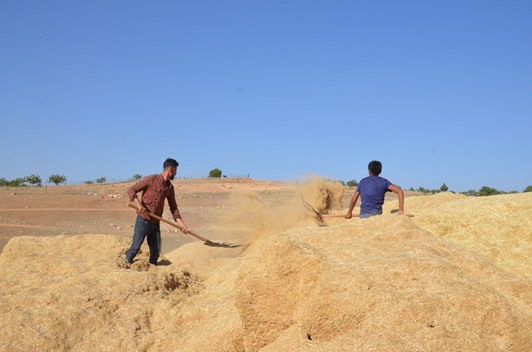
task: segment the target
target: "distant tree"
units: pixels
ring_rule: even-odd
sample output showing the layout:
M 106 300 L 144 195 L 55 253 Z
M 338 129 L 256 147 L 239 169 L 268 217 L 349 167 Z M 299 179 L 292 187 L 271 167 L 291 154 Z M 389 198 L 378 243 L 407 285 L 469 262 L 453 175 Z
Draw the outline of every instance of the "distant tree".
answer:
M 42 184 L 42 180 L 40 176 L 32 174 L 32 175 L 24 177 L 25 181 L 25 182 L 35 186 L 41 186 Z
M 24 186 L 25 178 L 17 178 L 14 180 L 12 180 L 8 182 L 8 186 L 13 187 L 19 187 Z
M 106 182 L 106 177 L 101 177 L 96 179 L 96 183 L 101 184 L 102 184 Z
M 212 169 L 209 173 L 209 177 L 214 178 L 220 178 L 222 175 L 222 171 L 220 169 L 216 168 L 214 169 Z
M 0 186 L 15 187 L 17 187 L 24 186 L 25 178 L 17 178 L 14 180 L 6 180 L 5 178 L 1 178 L 0 181 Z
M 63 175 L 54 174 L 54 175 L 49 176 L 48 181 L 48 183 L 53 183 L 56 185 L 58 185 L 62 183 L 66 183 L 67 178 Z
M 530 186 L 527 186 L 523 192 L 532 192 L 532 185 L 528 185 Z
M 420 187 L 416 190 L 419 192 L 425 193 L 429 193 L 432 192 L 428 189 L 423 188 L 425 187 Z
M 444 182 L 440 188 L 440 191 L 442 192 L 446 192 L 448 191 L 448 187 Z
M 338 180 L 338 183 L 339 181 L 342 185 L 343 186 L 347 185 L 346 184 L 343 180 Z
M 488 196 L 500 194 L 501 192 L 494 188 L 488 187 L 489 186 L 484 186 L 479 190 L 478 195 L 481 196 Z
M 142 179 L 142 175 L 138 174 L 134 174 L 132 177 L 133 182 L 134 181 L 137 181 Z
M 463 192 L 460 193 L 463 194 L 467 196 L 479 196 L 479 192 L 477 190 L 471 189 L 470 190 Z
M 347 184 L 348 187 L 353 188 L 358 186 L 358 181 L 355 179 L 348 181 Z
M 84 184 L 93 184 L 95 183 L 91 180 L 86 180 L 88 181 L 84 181 Z

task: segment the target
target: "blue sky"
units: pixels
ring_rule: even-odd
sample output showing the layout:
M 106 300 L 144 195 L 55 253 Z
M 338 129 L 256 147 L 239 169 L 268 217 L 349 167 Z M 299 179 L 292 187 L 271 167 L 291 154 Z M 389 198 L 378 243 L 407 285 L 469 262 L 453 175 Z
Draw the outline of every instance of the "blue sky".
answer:
M 205 177 L 215 166 L 228 176 L 250 176 L 256 179 L 292 181 L 309 174 L 347 181 L 367 176 L 367 163 L 375 158 L 384 164 L 382 176 L 406 189 L 412 187 L 439 188 L 444 181 L 454 191 L 477 189 L 485 185 L 506 191 L 521 190 L 532 183 L 532 1 L 309 1 L 5 1 L 0 1 L 0 177 L 11 179 L 37 173 L 45 180 L 52 174 L 66 175 L 69 184 L 104 177 L 109 181 L 160 172 L 164 158 L 175 157 L 180 163 L 180 177 Z

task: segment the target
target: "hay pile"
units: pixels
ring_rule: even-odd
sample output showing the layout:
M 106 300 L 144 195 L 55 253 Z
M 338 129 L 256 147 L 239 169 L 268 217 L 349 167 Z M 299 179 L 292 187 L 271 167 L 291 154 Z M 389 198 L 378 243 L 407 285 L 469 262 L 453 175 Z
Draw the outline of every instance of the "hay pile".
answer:
M 266 241 L 253 257 L 241 266 L 236 287 L 236 304 L 242 321 L 249 350 L 322 350 L 326 351 L 369 350 L 383 351 L 442 350 L 522 350 L 531 343 L 530 333 L 526 327 L 530 325 L 531 285 L 496 268 L 474 254 L 431 236 L 418 228 L 408 219 L 389 216 L 371 219 L 366 222 L 359 221 L 311 231 L 307 229 L 292 230 Z
M 0 351 L 128 351 L 143 350 L 145 346 L 150 346 L 157 335 L 148 333 L 149 327 L 157 318 L 156 312 L 176 306 L 187 296 L 198 290 L 194 276 L 180 268 L 161 267 L 161 270 L 150 270 L 146 260 L 141 261 L 131 270 L 127 270 L 121 257 L 128 243 L 120 237 L 100 235 L 84 235 L 72 237 L 63 236 L 53 237 L 17 237 L 10 240 L 0 256 L 0 274 L 2 278 L 0 289 L 0 313 L 3 322 L 0 332 Z
M 497 265 L 528 280 L 532 279 L 532 193 L 527 193 L 491 196 L 487 197 L 470 197 L 448 193 L 443 193 L 431 196 L 408 197 L 405 201 L 405 210 L 415 214 L 413 221 L 421 227 L 436 236 L 447 239 L 480 255 Z M 389 211 L 396 206 L 396 202 L 386 202 L 385 210 Z
M 0 351 L 354 351 L 406 351 L 419 350 L 442 351 L 526 351 L 532 343 L 531 330 L 532 283 L 499 268 L 478 255 L 442 238 L 435 237 L 421 228 L 410 218 L 393 215 L 384 215 L 364 220 L 358 219 L 320 228 L 313 224 L 261 237 L 243 251 L 209 248 L 196 241 L 165 255 L 159 267 L 147 266 L 147 252 L 141 253 L 134 265 L 128 266 L 121 259 L 130 242 L 113 236 L 87 235 L 71 237 L 16 237 L 9 242 L 0 256 L 0 313 L 3 323 L 0 329 Z M 227 251 L 224 258 L 214 258 L 221 251 Z

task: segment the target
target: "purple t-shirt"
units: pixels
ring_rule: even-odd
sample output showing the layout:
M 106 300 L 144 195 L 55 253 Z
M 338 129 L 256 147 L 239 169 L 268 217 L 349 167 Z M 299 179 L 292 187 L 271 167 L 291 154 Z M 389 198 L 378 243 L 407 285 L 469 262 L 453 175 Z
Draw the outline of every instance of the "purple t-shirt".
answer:
M 392 183 L 386 179 L 379 176 L 368 176 L 360 181 L 356 191 L 360 193 L 361 199 L 361 206 L 360 215 L 369 214 L 373 215 L 378 214 L 382 214 L 382 206 L 384 202 L 385 194 Z

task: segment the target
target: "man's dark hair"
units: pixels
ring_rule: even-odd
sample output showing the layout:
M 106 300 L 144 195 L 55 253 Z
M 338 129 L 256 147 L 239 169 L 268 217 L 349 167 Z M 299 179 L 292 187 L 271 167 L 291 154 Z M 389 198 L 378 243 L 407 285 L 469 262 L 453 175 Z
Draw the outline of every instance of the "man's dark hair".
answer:
M 378 161 L 374 160 L 369 163 L 368 168 L 371 171 L 372 175 L 378 176 L 382 171 L 382 163 Z
M 163 169 L 165 169 L 169 167 L 176 167 L 176 169 L 179 165 L 179 164 L 175 159 L 169 158 L 168 159 L 167 158 L 163 164 Z

